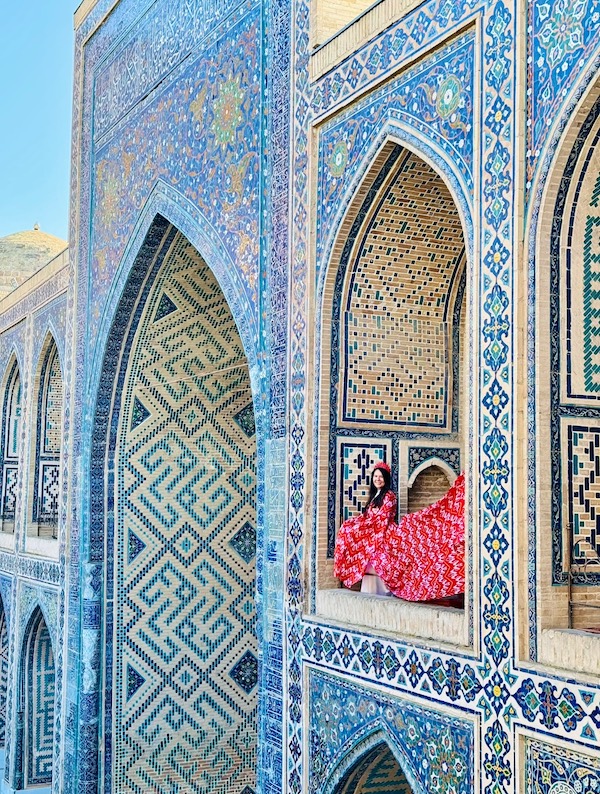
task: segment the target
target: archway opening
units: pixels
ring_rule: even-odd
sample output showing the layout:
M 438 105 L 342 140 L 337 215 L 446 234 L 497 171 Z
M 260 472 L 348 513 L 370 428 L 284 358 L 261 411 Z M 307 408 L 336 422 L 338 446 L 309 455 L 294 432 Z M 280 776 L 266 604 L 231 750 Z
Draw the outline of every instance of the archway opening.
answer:
M 414 794 L 401 767 L 387 743 L 382 743 L 371 750 L 357 761 L 337 787 L 335 794 Z
M 51 334 L 48 334 L 42 349 L 35 381 L 35 432 L 31 435 L 33 444 L 30 476 L 33 483 L 33 489 L 29 496 L 30 504 L 28 510 L 30 517 L 28 524 L 28 534 L 41 537 L 57 538 L 61 444 L 62 440 L 63 390 L 63 378 L 57 346 Z
M 29 622 L 24 641 L 22 665 L 22 675 L 16 732 L 17 762 L 16 788 L 44 786 L 51 785 L 53 773 L 55 697 L 55 664 L 51 637 L 41 609 L 37 606 Z
M 21 403 L 22 393 L 19 366 L 14 355 L 10 362 L 4 381 L 4 391 L 3 395 L 1 440 L 2 454 L 2 510 L 1 523 L 3 532 L 14 533 L 15 520 L 17 503 L 17 487 L 19 474 L 20 456 Z
M 105 772 L 117 790 L 144 793 L 184 790 L 193 794 L 234 791 L 252 794 L 255 785 L 258 660 L 255 619 L 256 489 L 256 434 L 248 364 L 236 325 L 220 286 L 201 256 L 183 235 L 171 228 L 162 239 L 164 257 L 155 275 L 149 275 L 133 309 L 128 343 L 124 344 L 108 454 L 107 490 L 114 509 L 113 564 L 107 567 L 108 614 L 112 617 L 113 634 L 107 637 L 107 699 L 104 707 L 112 734 Z
M 340 586 L 332 573 L 336 535 L 342 522 L 362 512 L 369 497 L 370 475 L 375 464 L 383 460 L 392 467 L 392 489 L 397 493 L 400 518 L 425 506 L 414 501 L 420 485 L 409 495 L 410 476 L 429 459 L 442 459 L 454 478 L 467 467 L 469 400 L 468 367 L 469 345 L 467 254 L 461 215 L 451 191 L 441 175 L 419 155 L 389 142 L 375 159 L 341 227 L 332 254 L 323 291 L 323 306 L 320 422 L 330 433 L 321 432 L 319 480 L 328 482 L 328 503 L 317 505 L 317 587 L 321 604 L 328 598 L 325 589 Z M 446 495 L 452 481 L 442 476 L 428 504 Z M 326 328 L 330 317 L 331 333 Z

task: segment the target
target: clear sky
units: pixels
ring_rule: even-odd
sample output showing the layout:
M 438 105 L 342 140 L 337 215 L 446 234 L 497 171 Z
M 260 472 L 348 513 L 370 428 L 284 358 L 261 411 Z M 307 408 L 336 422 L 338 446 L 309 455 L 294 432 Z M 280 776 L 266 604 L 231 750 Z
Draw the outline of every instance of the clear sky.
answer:
M 66 240 L 68 233 L 68 218 L 73 71 L 73 14 L 80 0 L 0 0 L 0 237 L 32 228 L 37 222 L 42 230 Z

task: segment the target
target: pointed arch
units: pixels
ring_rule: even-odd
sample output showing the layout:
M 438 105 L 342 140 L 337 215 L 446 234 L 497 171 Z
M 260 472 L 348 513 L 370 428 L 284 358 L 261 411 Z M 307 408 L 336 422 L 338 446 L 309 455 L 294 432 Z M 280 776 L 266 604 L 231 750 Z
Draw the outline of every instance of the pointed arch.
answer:
M 380 791 L 394 791 L 394 794 L 425 794 L 417 773 L 402 749 L 384 729 L 377 727 L 338 760 L 322 790 L 322 794 L 376 794 Z
M 529 441 L 529 513 L 534 530 L 529 537 L 528 592 L 520 594 L 530 602 L 529 646 L 523 653 L 551 665 L 598 675 L 599 671 L 597 637 L 584 631 L 600 626 L 600 609 L 589 608 L 593 603 L 600 607 L 600 545 L 593 516 L 600 507 L 597 497 L 596 471 L 600 463 L 600 383 L 597 373 L 598 330 L 596 322 L 597 260 L 600 220 L 600 78 L 587 88 L 554 150 L 554 157 L 530 226 L 529 338 L 528 367 L 530 428 Z M 577 629 L 565 643 L 560 630 Z
M 151 764 L 160 764 L 164 780 L 211 778 L 213 767 L 200 757 L 210 743 L 207 737 L 222 718 L 230 722 L 228 759 L 236 746 L 240 751 L 240 764 L 228 764 L 228 774 L 247 776 L 244 784 L 253 785 L 253 746 L 242 747 L 255 732 L 258 665 L 255 643 L 254 571 L 257 539 L 256 476 L 257 458 L 261 453 L 261 413 L 254 408 L 253 389 L 257 375 L 242 343 L 250 325 L 234 314 L 215 271 L 190 241 L 162 215 L 154 216 L 130 265 L 111 323 L 102 327 L 104 359 L 99 369 L 90 451 L 88 565 L 105 584 L 107 600 L 96 604 L 94 625 L 86 624 L 88 642 L 95 641 L 102 660 L 101 679 L 96 668 L 84 671 L 86 695 L 102 708 L 92 709 L 80 720 L 79 731 L 89 737 L 101 721 L 106 742 L 103 756 L 80 758 L 78 780 L 110 782 L 134 776 L 140 785 L 156 773 Z M 136 753 L 152 741 L 151 733 L 132 716 L 151 686 L 157 686 L 181 721 L 181 731 L 166 727 L 162 734 L 170 739 L 158 756 L 152 751 Z M 153 574 L 182 610 L 182 625 L 153 614 L 152 606 L 139 607 Z M 216 637 L 233 627 L 240 634 L 212 671 L 203 669 L 220 646 Z M 216 697 L 215 720 L 200 720 L 196 710 L 211 709 Z M 183 521 L 174 514 L 197 512 L 207 515 Z M 156 619 L 161 623 L 164 642 L 152 636 Z M 235 715 L 217 704 L 221 699 L 236 704 Z M 223 410 L 207 411 L 209 402 L 223 399 Z M 172 481 L 162 477 L 164 466 L 180 474 Z M 158 666 L 151 661 L 167 652 L 175 655 Z M 184 654 L 186 644 L 199 644 L 196 656 Z M 213 346 L 200 340 L 214 328 Z M 130 750 L 136 757 L 129 768 L 123 759 Z M 239 456 L 234 447 L 246 445 L 253 449 Z M 215 637 L 203 635 L 214 619 Z M 141 645 L 157 642 L 149 656 Z M 240 359 L 226 365 L 221 358 L 235 355 Z M 221 753 L 221 744 L 215 738 L 211 752 Z M 168 718 L 162 711 L 152 717 L 157 723 Z M 148 465 L 146 485 L 138 475 Z M 208 691 L 218 677 L 217 695 Z M 225 570 L 217 572 L 215 561 L 221 560 Z M 202 363 L 207 355 L 215 372 Z M 174 372 L 158 372 L 163 363 Z M 207 488 L 215 498 L 202 498 Z M 102 626 L 115 626 L 103 636 Z M 138 622 L 148 619 L 147 632 Z M 212 526 L 204 541 L 199 535 Z M 137 566 L 141 579 L 130 574 Z M 207 553 L 199 555 L 201 542 Z
M 14 525 L 16 513 L 17 489 L 21 459 L 22 396 L 22 387 L 20 370 L 16 355 L 12 354 L 7 367 L 3 381 L 2 398 L 2 423 L 0 441 L 0 448 L 2 456 L 2 490 L 0 506 L 1 511 L 2 531 L 14 533 Z
M 41 349 L 34 382 L 33 398 L 35 409 L 35 430 L 32 440 L 32 475 L 33 487 L 30 496 L 30 534 L 48 537 L 57 537 L 61 450 L 62 446 L 62 421 L 64 406 L 64 390 L 62 370 L 59 351 L 54 336 L 48 331 Z
M 424 158 L 389 139 L 378 153 L 359 186 L 335 238 L 322 289 L 318 370 L 320 401 L 318 438 L 330 437 L 327 446 L 321 442 L 318 480 L 328 482 L 329 506 L 318 525 L 328 524 L 327 553 L 333 554 L 334 519 L 346 508 L 338 503 L 344 490 L 339 473 L 350 465 L 342 456 L 363 446 L 371 451 L 359 454 L 363 475 L 352 474 L 353 483 L 358 475 L 358 490 L 365 489 L 364 470 L 383 457 L 397 465 L 407 440 L 421 437 L 430 441 L 435 433 L 453 442 L 465 437 L 467 390 L 460 385 L 461 358 L 466 360 L 467 250 L 463 218 L 444 179 Z M 406 487 L 407 473 L 400 471 L 394 485 Z M 400 494 L 400 504 L 406 506 L 405 495 Z
M 14 784 L 17 789 L 52 784 L 53 764 L 55 700 L 55 665 L 52 639 L 41 608 L 38 604 L 33 609 L 24 633 L 19 668 L 19 683 L 17 695 L 17 718 L 15 722 L 15 769 Z

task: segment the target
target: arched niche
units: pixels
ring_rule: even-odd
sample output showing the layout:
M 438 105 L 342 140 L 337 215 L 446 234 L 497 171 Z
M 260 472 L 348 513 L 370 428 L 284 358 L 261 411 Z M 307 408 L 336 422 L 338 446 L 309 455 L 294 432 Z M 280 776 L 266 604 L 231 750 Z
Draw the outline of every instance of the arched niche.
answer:
M 56 673 L 52 640 L 40 606 L 33 610 L 25 630 L 19 666 L 19 680 L 17 696 L 17 717 L 15 721 L 15 765 L 14 788 L 19 789 L 51 785 L 53 773 L 55 699 L 56 701 L 55 684 Z
M 407 512 L 415 512 L 428 506 L 442 498 L 449 489 L 455 478 L 447 466 L 440 462 L 431 461 L 412 474 L 409 482 L 408 493 Z
M 530 410 L 534 419 L 529 437 L 530 483 L 535 499 L 529 504 L 537 532 L 531 557 L 536 562 L 529 572 L 530 642 L 525 654 L 554 666 L 597 674 L 600 668 L 596 630 L 600 625 L 600 598 L 600 539 L 596 527 L 596 514 L 600 509 L 598 490 L 600 458 L 600 380 L 598 376 L 596 285 L 600 252 L 600 80 L 584 95 L 563 135 L 546 182 L 537 224 L 530 296 L 530 359 L 536 363 L 529 368 Z
M 28 534 L 41 537 L 57 538 L 61 450 L 62 446 L 62 422 L 64 406 L 64 390 L 62 370 L 58 348 L 52 334 L 48 333 L 44 341 L 35 373 L 33 394 L 34 414 L 34 432 L 31 440 L 32 444 L 29 477 Z
M 17 504 L 17 494 L 21 456 L 22 395 L 22 388 L 20 370 L 16 356 L 12 355 L 4 375 L 2 389 L 2 422 L 0 440 L 0 446 L 2 457 L 1 498 L 0 497 L 1 524 L 3 532 L 14 533 Z
M 104 765 L 98 774 L 120 790 L 146 790 L 158 780 L 165 789 L 184 787 L 191 791 L 217 791 L 225 784 L 241 791 L 255 786 L 258 668 L 254 591 L 257 530 L 256 489 L 257 441 L 249 367 L 236 322 L 218 282 L 201 255 L 178 230 L 159 216 L 150 228 L 125 286 L 108 339 L 96 403 L 91 472 L 92 557 L 100 562 L 104 541 L 108 552 L 104 568 L 106 599 L 99 607 L 110 630 L 105 635 L 101 689 Z
M 393 466 L 393 487 L 398 493 L 401 512 L 407 509 L 408 456 L 413 446 L 437 448 L 446 445 L 458 462 L 458 469 L 467 468 L 466 449 L 469 395 L 468 376 L 469 327 L 467 320 L 468 267 L 463 221 L 452 191 L 438 170 L 417 153 L 390 140 L 379 150 L 352 199 L 335 241 L 323 284 L 317 354 L 319 397 L 317 428 L 319 451 L 316 475 L 315 610 L 346 621 L 351 616 L 372 626 L 372 617 L 361 616 L 361 605 L 342 606 L 345 594 L 332 592 L 340 585 L 333 576 L 334 537 L 341 521 L 362 508 L 368 495 L 368 475 L 376 461 L 384 459 Z M 393 619 L 390 625 L 413 632 L 409 610 Z M 450 633 L 465 642 L 463 616 L 454 616 L 458 621 Z M 381 613 L 388 622 L 394 607 L 382 602 Z

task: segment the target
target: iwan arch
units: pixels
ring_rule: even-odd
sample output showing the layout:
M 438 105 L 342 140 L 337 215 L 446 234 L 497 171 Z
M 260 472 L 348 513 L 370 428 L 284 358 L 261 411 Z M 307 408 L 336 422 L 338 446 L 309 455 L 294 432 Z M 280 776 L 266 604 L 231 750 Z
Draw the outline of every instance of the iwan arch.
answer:
M 0 544 L 0 727 L 3 791 L 154 793 L 449 792 L 568 794 L 600 788 L 597 487 L 598 449 L 596 286 L 599 253 L 598 72 L 600 22 L 592 3 L 380 2 L 367 8 L 349 3 L 336 15 L 333 2 L 88 1 L 76 11 L 71 216 L 68 248 L 37 229 L 0 240 L 0 350 L 2 505 Z M 433 503 L 466 471 L 465 596 L 450 603 L 418 603 L 342 589 L 333 576 L 332 554 L 340 521 L 363 506 L 370 468 L 380 459 L 390 463 L 401 514 Z

